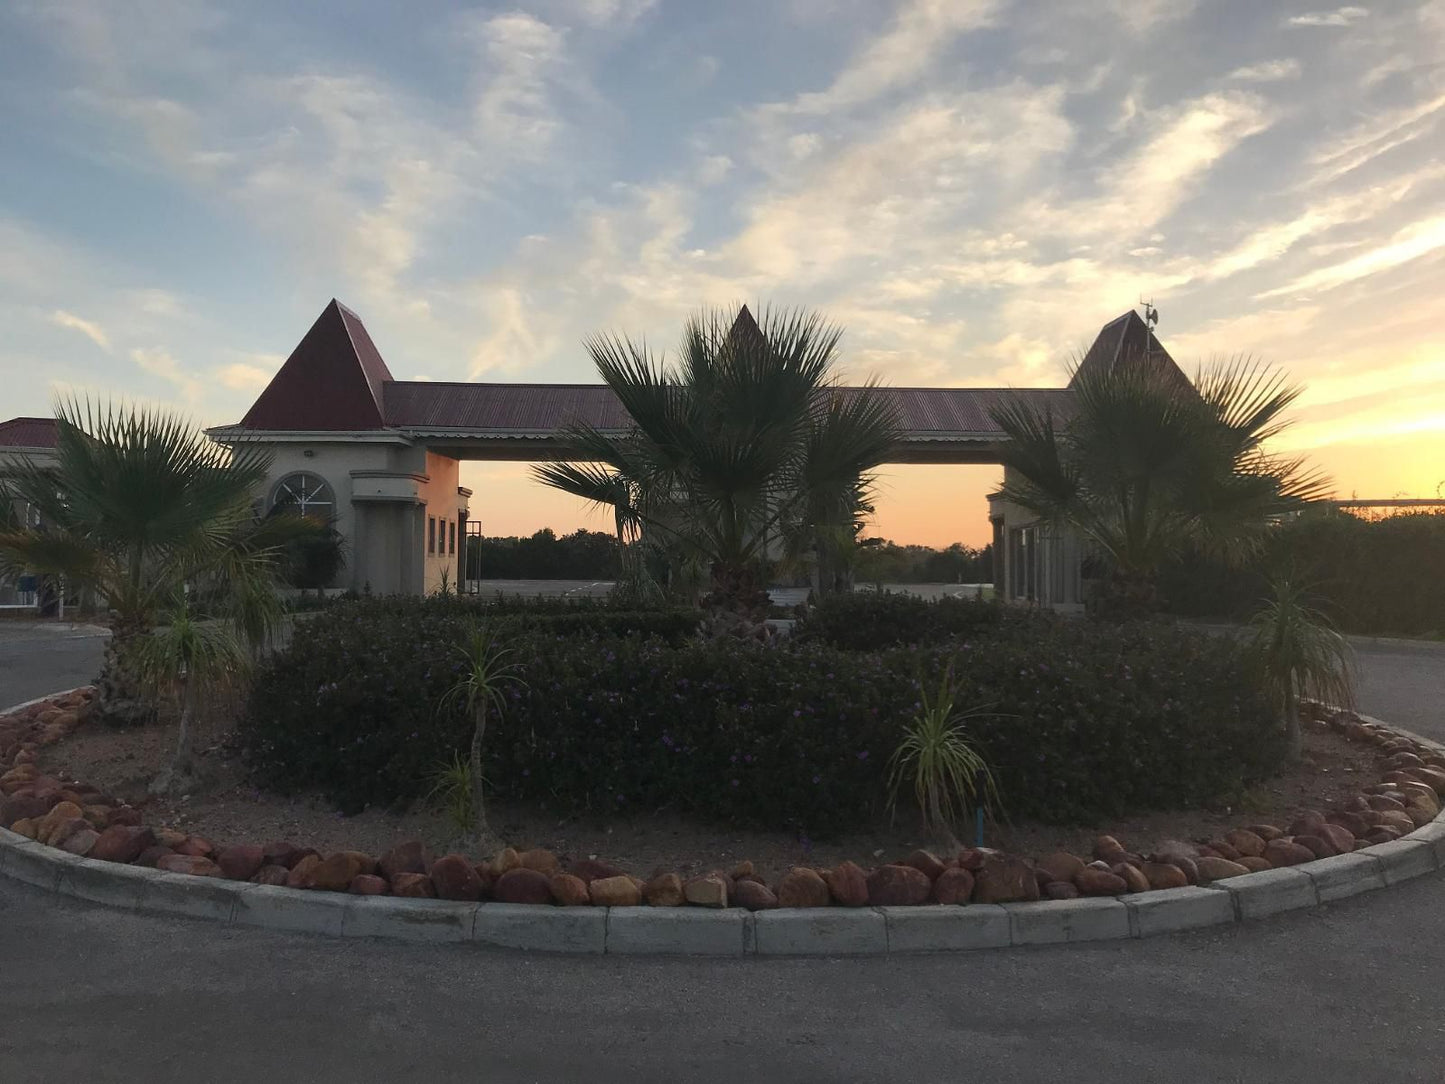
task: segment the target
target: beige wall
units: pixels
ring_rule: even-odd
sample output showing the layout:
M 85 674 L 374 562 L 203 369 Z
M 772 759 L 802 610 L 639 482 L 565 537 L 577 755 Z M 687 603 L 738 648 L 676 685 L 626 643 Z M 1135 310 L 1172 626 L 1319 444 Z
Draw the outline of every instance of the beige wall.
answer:
M 1082 585 L 1079 572 L 1085 549 L 1082 539 L 1072 530 L 1048 527 L 1040 524 L 1036 516 L 1014 503 L 991 497 L 989 503 L 990 520 L 1002 519 L 1001 548 L 997 567 L 1002 571 L 994 587 L 999 597 L 1005 600 L 1036 604 L 1067 612 L 1083 610 Z M 1022 587 L 1019 581 L 1020 564 L 1016 531 L 1028 529 L 1036 555 L 1033 559 L 1033 583 Z

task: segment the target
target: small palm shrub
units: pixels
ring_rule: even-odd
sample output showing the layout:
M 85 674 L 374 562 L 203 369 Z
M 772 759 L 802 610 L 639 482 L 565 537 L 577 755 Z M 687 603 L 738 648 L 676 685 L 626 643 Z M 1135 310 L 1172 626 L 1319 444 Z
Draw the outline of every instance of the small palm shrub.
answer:
M 909 789 L 922 815 L 925 830 L 955 839 L 970 809 L 997 807 L 999 796 L 989 764 L 967 736 L 966 728 L 971 719 L 986 713 L 981 709 L 960 710 L 957 703 L 953 666 L 949 664 L 933 693 L 924 690 L 919 711 L 904 729 L 904 737 L 889 762 L 890 806 L 896 810 L 900 790 Z
M 455 653 L 461 664 L 460 674 L 440 699 L 439 710 L 461 708 L 473 722 L 467 765 L 471 794 L 470 804 L 474 821 L 472 828 L 478 842 L 486 841 L 489 833 L 483 787 L 482 751 L 489 719 L 502 716 L 508 703 L 504 694 L 510 689 L 524 687 L 514 651 L 503 646 L 498 630 L 478 622 L 471 625 Z

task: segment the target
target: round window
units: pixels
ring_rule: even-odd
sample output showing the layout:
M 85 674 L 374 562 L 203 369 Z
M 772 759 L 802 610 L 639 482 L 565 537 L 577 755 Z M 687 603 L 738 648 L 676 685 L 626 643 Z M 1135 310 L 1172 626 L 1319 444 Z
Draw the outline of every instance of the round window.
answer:
M 334 495 L 328 483 L 318 475 L 310 472 L 297 472 L 282 478 L 272 493 L 271 508 L 293 510 L 304 516 L 315 516 L 330 520 L 335 510 Z

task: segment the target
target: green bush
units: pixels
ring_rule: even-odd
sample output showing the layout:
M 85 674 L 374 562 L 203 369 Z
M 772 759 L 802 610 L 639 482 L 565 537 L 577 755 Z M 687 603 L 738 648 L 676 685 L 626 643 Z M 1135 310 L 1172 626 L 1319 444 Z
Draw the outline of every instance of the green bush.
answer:
M 873 650 L 909 644 L 928 644 L 959 637 L 973 637 L 994 629 L 1010 618 L 1026 619 L 1021 611 L 1008 611 L 1000 604 L 968 597 L 944 597 L 933 601 L 907 594 L 861 590 L 853 592 L 829 594 L 814 603 L 792 632 L 798 642 L 813 641 L 849 650 Z
M 533 801 L 562 812 L 667 810 L 714 822 L 823 836 L 877 822 L 886 805 L 887 762 L 920 702 L 920 680 L 934 685 L 953 659 L 959 706 L 986 708 L 969 732 L 993 769 L 1008 815 L 1066 823 L 1150 808 L 1180 807 L 1234 794 L 1278 762 L 1281 738 L 1238 645 L 1228 640 L 1160 627 L 1108 628 L 1036 614 L 1017 614 L 970 639 L 874 652 L 846 651 L 815 640 L 781 644 L 568 633 L 520 625 L 508 645 L 517 651 L 528 686 L 508 691 L 508 712 L 489 729 L 486 774 L 497 799 Z M 257 677 L 242 724 L 245 751 L 263 786 L 284 791 L 319 788 L 344 811 L 414 800 L 426 792 L 429 775 L 464 747 L 470 723 L 458 713 L 438 714 L 437 705 L 452 680 L 465 617 L 418 606 L 307 623 Z

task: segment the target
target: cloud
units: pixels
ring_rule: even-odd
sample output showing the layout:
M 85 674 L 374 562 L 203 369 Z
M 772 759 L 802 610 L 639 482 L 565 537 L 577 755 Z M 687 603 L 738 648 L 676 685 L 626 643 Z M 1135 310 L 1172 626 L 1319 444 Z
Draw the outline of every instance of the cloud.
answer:
M 536 158 L 546 152 L 562 127 L 552 95 L 558 82 L 565 79 L 567 71 L 565 32 L 525 12 L 516 11 L 485 19 L 474 30 L 479 49 L 481 87 L 474 110 L 479 136 L 502 153 Z
M 1226 77 L 1236 81 L 1262 83 L 1298 79 L 1302 71 L 1301 63 L 1293 58 L 1267 61 L 1235 69 Z
M 1433 132 L 1445 106 L 1445 93 L 1432 98 L 1375 116 L 1355 127 L 1316 152 L 1312 160 L 1323 168 L 1312 179 L 1312 183 L 1319 184 L 1330 182 L 1401 146 Z
M 1258 296 L 1263 299 L 1289 294 L 1302 294 L 1317 291 L 1324 291 L 1386 271 L 1431 254 L 1445 247 L 1445 215 L 1410 225 L 1396 233 L 1389 243 L 1379 246 L 1351 259 L 1306 274 L 1286 285 L 1262 293 Z
M 98 346 L 107 351 L 111 349 L 110 339 L 103 329 L 93 322 L 86 320 L 67 311 L 58 309 L 53 312 L 50 317 L 51 322 L 58 326 L 78 331 L 90 339 Z
M 202 384 L 194 377 L 184 371 L 179 361 L 164 349 L 158 348 L 134 348 L 128 353 L 132 360 L 144 371 L 173 385 L 187 401 L 194 402 L 199 396 Z
M 1370 13 L 1367 8 L 1356 6 L 1346 6 L 1330 11 L 1311 12 L 1289 17 L 1285 21 L 1285 25 L 1295 27 L 1348 27 L 1368 17 Z
M 224 386 L 233 390 L 247 392 L 259 391 L 265 388 L 274 376 L 281 360 L 278 356 L 276 365 L 271 367 L 237 362 L 223 366 L 215 371 L 215 378 Z

